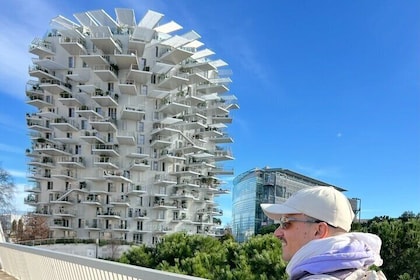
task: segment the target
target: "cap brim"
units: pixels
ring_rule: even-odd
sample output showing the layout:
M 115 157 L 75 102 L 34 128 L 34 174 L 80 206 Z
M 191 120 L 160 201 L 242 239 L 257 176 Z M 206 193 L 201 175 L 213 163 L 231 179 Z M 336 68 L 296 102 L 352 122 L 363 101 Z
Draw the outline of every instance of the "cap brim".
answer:
M 261 207 L 263 211 L 270 219 L 275 220 L 280 220 L 281 216 L 285 214 L 297 214 L 302 213 L 296 209 L 287 206 L 283 204 L 261 204 Z

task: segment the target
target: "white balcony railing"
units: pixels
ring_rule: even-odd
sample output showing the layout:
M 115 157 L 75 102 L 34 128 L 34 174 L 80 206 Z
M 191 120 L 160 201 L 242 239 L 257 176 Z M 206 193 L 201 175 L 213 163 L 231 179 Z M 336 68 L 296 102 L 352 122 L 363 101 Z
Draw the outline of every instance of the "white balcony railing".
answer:
M 195 277 L 172 273 L 135 266 L 109 261 L 57 252 L 40 248 L 2 242 L 0 237 L 0 264 L 1 270 L 16 279 L 25 280 L 54 280 L 58 279 L 69 280 L 115 280 L 119 279 L 130 280 L 153 280 L 157 279 L 164 280 L 203 280 L 205 279 Z

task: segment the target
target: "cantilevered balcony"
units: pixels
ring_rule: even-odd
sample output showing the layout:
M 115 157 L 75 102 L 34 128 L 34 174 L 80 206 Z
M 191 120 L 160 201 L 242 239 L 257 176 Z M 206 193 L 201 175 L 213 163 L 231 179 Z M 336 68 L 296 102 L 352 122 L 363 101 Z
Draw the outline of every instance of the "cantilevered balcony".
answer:
M 107 91 L 103 91 L 100 89 L 96 89 L 92 97 L 92 101 L 93 100 L 101 106 L 103 107 L 107 107 L 118 106 L 118 100 L 119 96 L 116 94 L 112 92 Z
M 82 102 L 78 100 L 79 99 L 72 94 L 67 92 L 63 92 L 61 93 L 60 94 L 60 98 L 59 96 L 58 101 L 62 103 L 64 105 L 70 107 L 80 107 L 82 104 Z
M 196 190 L 190 190 L 187 188 L 180 188 L 176 187 L 172 194 L 169 196 L 171 199 L 178 200 L 198 200 L 199 198 L 199 192 Z
M 97 214 L 97 218 L 112 219 L 121 219 L 121 212 L 114 209 L 108 209 L 107 211 L 101 212 Z
M 178 134 L 182 133 L 181 132 L 180 130 L 164 127 L 162 128 L 157 128 L 153 130 L 152 129 L 151 135 L 154 136 L 166 137 Z
M 149 96 L 157 99 L 161 99 L 164 98 L 170 94 L 170 92 L 166 90 L 161 90 L 155 89 L 149 92 Z
M 24 198 L 24 203 L 32 206 L 36 206 L 39 202 L 39 198 L 37 194 L 29 194 L 28 196 Z
M 85 167 L 83 159 L 83 157 L 79 156 L 75 156 L 71 157 L 60 157 L 57 161 L 57 163 L 66 168 L 83 168 Z
M 118 133 L 117 131 L 117 136 L 116 136 L 118 144 L 121 145 L 127 145 L 132 146 L 136 145 L 136 141 L 135 132 L 127 131 L 119 131 Z
M 214 152 L 214 160 L 216 161 L 233 160 L 234 158 L 231 151 L 226 149 L 220 148 L 222 147 L 216 147 L 216 149 Z
M 175 178 L 166 174 L 156 174 L 154 180 L 154 185 L 161 186 L 175 185 L 177 183 Z
M 108 144 L 97 144 L 92 147 L 92 153 L 97 155 L 101 155 L 113 157 L 117 157 L 119 156 L 118 149 L 116 145 Z
M 94 166 L 103 168 L 104 169 L 115 169 L 115 170 L 119 169 L 119 165 L 118 160 L 112 158 L 108 156 L 100 156 L 94 158 Z
M 171 145 L 172 144 L 172 140 L 169 138 L 168 137 L 156 136 L 157 137 L 153 137 L 151 141 L 151 147 L 159 149 L 164 148 Z
M 103 53 L 109 54 L 113 54 L 116 50 L 120 53 L 122 52 L 121 42 L 113 38 L 113 35 L 109 26 L 95 26 L 91 25 L 89 27 L 91 31 L 90 35 L 90 39 L 93 44 L 99 49 L 103 51 Z
M 52 229 L 56 229 L 67 230 L 72 229 L 72 225 L 70 220 L 66 219 L 62 219 L 58 218 L 59 219 L 55 219 L 49 223 L 49 228 Z
M 218 165 L 210 171 L 216 175 L 232 175 L 234 174 L 234 170 L 231 166 L 230 168 L 222 166 L 223 165 Z
M 25 185 L 24 190 L 24 192 L 34 193 L 37 194 L 35 193 L 40 193 L 41 191 L 41 184 L 37 182 L 36 182 L 31 185 Z
M 145 67 L 142 69 L 141 70 L 137 64 L 132 64 L 129 69 L 127 77 L 127 80 L 132 80 L 136 83 L 143 84 L 147 84 L 151 79 L 151 77 L 153 73 L 151 72 L 150 71 L 149 67 Z
M 160 107 L 158 111 L 169 115 L 175 115 L 188 110 L 191 106 L 175 102 L 172 102 L 168 101 Z
M 92 108 L 88 106 L 84 105 L 81 105 L 77 110 L 76 108 L 75 113 L 86 119 L 100 119 L 104 117 L 98 113 Z
M 43 79 L 50 80 L 55 80 L 53 79 L 60 80 L 56 77 L 55 77 L 52 71 L 51 72 L 47 69 L 45 69 L 37 65 L 33 65 L 29 67 L 29 75 L 32 77 L 38 78 L 39 80 Z
M 232 123 L 232 118 L 227 115 L 213 115 L 211 118 L 214 124 L 215 123 Z
M 174 154 L 171 152 L 166 151 L 162 151 L 160 155 L 159 156 L 158 160 L 162 162 L 172 163 L 177 162 L 182 162 L 186 160 L 186 158 L 182 156 L 175 154 Z
M 221 136 L 211 137 L 210 136 L 209 141 L 211 141 L 215 143 L 233 143 L 233 138 L 228 135 L 227 133 L 223 133 Z
M 121 112 L 121 119 L 133 120 L 138 121 L 142 120 L 145 114 L 145 113 L 144 109 L 139 107 L 133 106 L 124 106 Z
M 55 49 L 51 43 L 51 42 L 46 41 L 39 38 L 35 38 L 31 43 L 29 47 L 29 52 L 40 57 L 51 56 L 53 56 L 55 53 Z
M 209 83 L 209 79 L 205 77 L 205 76 L 200 73 L 193 73 L 188 75 L 188 80 L 189 80 L 188 84 L 202 84 Z
M 52 128 L 56 128 L 61 131 L 66 132 L 75 132 L 79 130 L 79 125 L 77 121 L 73 119 L 69 119 L 69 120 L 63 117 L 55 119 L 50 123 L 50 125 Z
M 173 48 L 168 48 L 166 52 L 161 55 L 160 60 L 161 61 L 165 63 L 167 63 L 175 65 L 179 63 L 192 56 L 194 54 L 188 50 L 177 47 L 176 48 L 172 47 Z
M 122 82 L 118 84 L 119 89 L 121 94 L 128 95 L 132 95 L 134 96 L 138 94 L 138 89 L 136 85 L 134 80 L 127 80 L 124 82 Z
M 194 143 L 187 143 L 181 146 L 182 147 L 178 147 L 173 151 L 185 154 L 202 152 L 206 151 L 206 148 L 201 146 L 199 142 L 197 141 Z
M 193 69 L 194 71 L 201 72 L 205 72 L 218 69 L 217 68 L 217 67 L 212 64 L 212 61 L 204 60 L 200 61 L 196 61 L 191 59 L 192 60 L 187 60 L 187 61 L 184 65 L 183 63 L 183 68 L 188 69 Z
M 126 54 L 115 52 L 114 54 L 114 58 L 115 62 L 119 69 L 128 69 L 132 66 L 130 65 L 135 65 L 138 63 L 137 58 L 137 50 L 135 49 L 129 49 Z
M 80 136 L 80 139 L 90 144 L 103 144 L 106 142 L 106 138 L 98 132 L 84 131 L 84 134 Z
M 109 202 L 109 204 L 116 206 L 118 206 L 129 207 L 130 205 L 129 201 L 130 202 L 129 198 L 125 196 L 123 196 L 116 198 L 117 197 L 112 197 Z
M 200 85 L 197 86 L 197 91 L 203 93 L 203 94 L 218 93 L 223 93 L 227 91 L 228 91 L 228 87 L 223 83 L 209 82 L 211 83 L 204 83 Z
M 42 109 L 47 107 L 54 106 L 53 101 L 52 103 L 52 98 L 46 98 L 46 96 L 44 96 L 44 92 L 42 90 L 39 90 L 35 91 L 27 91 L 27 98 L 26 103 L 29 105 L 31 105 L 39 109 Z
M 94 129 L 101 132 L 113 132 L 113 133 L 117 132 L 117 128 L 115 124 L 116 120 L 111 118 L 107 118 L 109 119 L 91 119 L 89 122 L 92 127 L 92 129 Z
M 38 116 L 41 117 L 48 119 L 52 119 L 59 118 L 60 116 L 58 113 L 58 107 L 45 107 L 47 108 L 43 108 L 38 112 L 37 113 Z
M 146 188 L 144 186 L 140 185 L 131 184 L 131 185 L 128 190 L 126 194 L 129 195 L 136 195 L 140 196 L 146 194 L 147 192 Z
M 44 156 L 45 157 L 42 157 L 34 159 L 27 164 L 30 166 L 34 166 L 44 168 L 51 168 L 55 166 L 55 165 L 54 161 L 52 157 L 48 157 Z
M 157 86 L 161 89 L 168 90 L 173 90 L 183 85 L 189 84 L 187 83 L 189 82 L 188 78 L 175 75 L 171 75 L 173 76 L 163 76 Z
M 86 43 L 84 39 L 80 38 L 64 37 L 60 37 L 59 42 L 62 47 L 70 54 L 75 56 L 79 55 L 83 55 L 87 54 L 86 45 Z
M 110 64 L 106 57 L 102 55 L 98 54 L 91 54 L 87 55 L 80 55 L 80 57 L 83 61 L 86 64 L 90 67 L 99 66 L 110 66 Z
M 177 177 L 196 177 L 200 176 L 200 172 L 195 171 L 187 167 L 184 167 L 179 170 L 173 171 L 174 172 L 169 172 L 170 175 Z
M 86 196 L 82 198 L 81 203 L 88 205 L 97 206 L 101 206 L 102 204 L 102 202 L 100 198 L 100 195 L 96 194 L 87 194 Z
M 46 79 L 41 79 L 40 82 L 39 87 L 46 91 L 47 91 L 53 94 L 57 94 L 57 95 L 64 92 L 71 94 L 71 85 L 67 83 L 64 83 L 60 81 L 53 79 L 52 80 Z
M 32 58 L 32 62 L 40 67 L 44 69 L 48 69 L 52 71 L 59 70 L 64 70 L 68 69 L 68 67 L 65 63 L 64 61 L 56 61 L 54 56 L 50 56 L 52 57 L 38 58 Z
M 76 169 L 70 168 L 68 169 L 59 171 L 51 175 L 51 177 L 56 178 L 63 180 L 76 180 L 78 179 L 78 175 L 76 171 Z
M 130 163 L 129 170 L 136 171 L 143 171 L 150 170 L 150 165 L 148 160 L 146 159 L 141 160 L 135 159 Z
M 35 145 L 34 150 L 34 151 L 42 153 L 46 155 L 53 156 L 70 156 L 72 155 L 71 151 L 67 150 L 64 146 L 60 145 L 56 145 L 45 143 L 39 143 Z
M 118 81 L 118 70 L 116 66 L 114 65 L 96 65 L 91 68 L 93 68 L 93 72 L 104 82 L 113 82 Z
M 76 217 L 77 213 L 77 211 L 69 209 L 63 208 L 65 207 L 61 207 L 58 209 L 53 211 L 52 214 L 53 216 L 62 217 Z

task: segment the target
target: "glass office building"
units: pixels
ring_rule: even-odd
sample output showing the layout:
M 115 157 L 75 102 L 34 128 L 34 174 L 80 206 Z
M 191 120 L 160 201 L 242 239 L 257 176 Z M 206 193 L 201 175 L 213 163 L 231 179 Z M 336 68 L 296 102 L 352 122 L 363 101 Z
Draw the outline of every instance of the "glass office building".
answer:
M 274 221 L 265 216 L 260 206 L 261 203 L 282 203 L 295 192 L 301 189 L 313 186 L 324 185 L 332 186 L 343 192 L 345 190 L 325 182 L 320 181 L 286 169 L 278 168 L 265 168 L 261 169 L 253 169 L 239 175 L 234 179 L 232 195 L 233 199 L 232 220 L 232 230 L 236 241 L 241 242 L 245 241 L 250 237 L 256 234 L 262 226 L 273 224 Z

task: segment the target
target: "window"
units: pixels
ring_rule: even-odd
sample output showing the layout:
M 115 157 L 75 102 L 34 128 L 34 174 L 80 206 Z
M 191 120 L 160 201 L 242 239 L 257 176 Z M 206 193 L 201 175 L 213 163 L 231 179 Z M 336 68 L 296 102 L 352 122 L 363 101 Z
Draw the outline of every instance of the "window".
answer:
M 80 145 L 75 145 L 75 154 L 81 154 L 82 150 L 82 146 Z
M 108 91 L 113 92 L 114 90 L 114 83 L 108 83 Z
M 53 182 L 52 181 L 48 181 L 47 184 L 47 188 L 48 190 L 52 190 L 53 188 Z
M 75 68 L 75 61 L 73 56 L 69 56 L 71 57 L 68 57 L 68 68 Z
M 112 119 L 116 119 L 117 112 L 116 108 L 109 108 L 108 111 L 108 116 L 112 118 Z
M 139 134 L 137 140 L 138 138 L 137 144 L 140 145 L 144 145 L 145 143 L 145 136 L 141 134 Z
M 144 132 L 144 123 L 139 121 L 137 124 L 137 131 L 140 132 Z
M 143 95 L 147 95 L 148 91 L 148 86 L 146 85 L 141 85 L 141 94 Z
M 138 233 L 134 233 L 133 236 L 133 242 L 138 244 L 142 244 L 143 242 L 143 234 Z
M 68 116 L 70 117 L 74 117 L 75 115 L 75 109 L 73 108 L 68 108 Z

